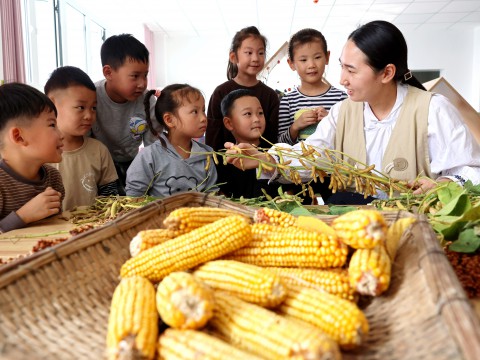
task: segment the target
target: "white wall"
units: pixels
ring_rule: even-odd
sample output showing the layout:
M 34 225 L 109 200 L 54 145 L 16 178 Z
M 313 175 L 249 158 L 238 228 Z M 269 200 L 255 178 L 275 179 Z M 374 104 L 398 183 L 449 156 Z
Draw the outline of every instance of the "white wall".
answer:
M 480 27 L 476 29 L 422 30 L 402 30 L 409 46 L 409 67 L 414 70 L 440 69 L 441 73 L 475 109 L 480 110 L 480 45 Z M 159 33 L 155 33 L 155 42 L 157 81 L 157 85 L 161 87 L 174 82 L 186 82 L 201 89 L 205 95 L 207 104 L 209 98 L 215 87 L 226 80 L 226 69 L 231 38 L 220 34 L 209 38 L 181 37 L 169 38 Z M 325 33 L 331 55 L 326 77 L 328 81 L 343 90 L 339 84 L 340 70 L 338 58 L 349 33 Z M 268 85 L 282 91 L 299 83 L 296 73 L 291 71 L 284 59 L 271 73 L 268 80 Z M 270 45 L 267 51 L 267 55 L 273 55 L 278 48 L 286 39 L 269 39 Z M 165 76 L 160 76 L 163 67 Z

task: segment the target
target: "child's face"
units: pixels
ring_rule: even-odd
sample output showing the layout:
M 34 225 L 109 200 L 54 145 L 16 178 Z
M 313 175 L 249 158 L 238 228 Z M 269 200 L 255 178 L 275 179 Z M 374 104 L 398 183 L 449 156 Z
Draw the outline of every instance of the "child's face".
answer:
M 294 60 L 288 59 L 288 62 L 292 70 L 296 70 L 302 82 L 303 83 L 316 84 L 322 81 L 322 78 L 325 71 L 325 67 L 328 63 L 330 54 L 329 52 L 325 53 L 323 49 L 323 45 L 321 41 L 314 41 L 296 46 L 293 48 Z
M 107 65 L 103 68 L 104 75 L 107 80 L 106 91 L 110 98 L 117 103 L 123 103 L 129 101 L 135 101 L 138 97 L 142 96 L 147 86 L 147 79 L 149 64 L 133 60 L 129 58 L 125 61 L 123 65 L 116 69 L 116 70 Z
M 77 137 L 84 136 L 91 128 L 96 119 L 96 92 L 84 86 L 71 86 L 66 89 L 55 91 L 52 96 L 52 98 L 57 108 L 58 113 L 57 120 L 59 130 L 66 136 L 71 137 Z
M 239 74 L 243 74 L 249 76 L 256 76 L 263 68 L 265 61 L 265 49 L 263 41 L 261 39 L 251 36 L 242 41 L 241 45 L 238 49 L 236 54 L 231 52 L 230 57 L 230 62 L 237 64 Z
M 33 120 L 29 126 L 19 126 L 24 147 L 23 148 L 26 155 L 39 163 L 59 163 L 62 159 L 63 137 L 58 129 L 55 115 L 53 111 L 46 110 Z
M 233 133 L 237 143 L 242 143 L 257 144 L 265 129 L 265 118 L 262 107 L 258 99 L 253 96 L 244 96 L 235 100 L 230 117 L 224 117 L 224 123 L 227 129 Z
M 206 130 L 207 124 L 207 118 L 205 112 L 205 101 L 202 95 L 197 98 L 191 98 L 190 101 L 186 99 L 183 100 L 183 105 L 180 106 L 177 111 L 177 116 L 178 120 L 176 124 L 176 128 L 177 132 L 181 132 L 182 135 L 189 138 L 199 138 L 203 136 Z

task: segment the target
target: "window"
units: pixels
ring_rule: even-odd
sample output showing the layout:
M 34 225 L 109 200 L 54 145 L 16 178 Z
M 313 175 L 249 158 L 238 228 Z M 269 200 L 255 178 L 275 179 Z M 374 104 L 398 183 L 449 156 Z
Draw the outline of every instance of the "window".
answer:
M 412 70 L 412 73 L 419 82 L 423 84 L 424 83 L 429 81 L 440 77 L 440 70 Z
M 73 0 L 24 0 L 25 30 L 25 45 L 27 82 L 37 88 L 42 89 L 50 74 L 57 67 L 68 65 L 79 67 L 83 70 L 95 81 L 102 78 L 100 55 L 100 48 L 105 38 L 105 28 L 96 22 Z

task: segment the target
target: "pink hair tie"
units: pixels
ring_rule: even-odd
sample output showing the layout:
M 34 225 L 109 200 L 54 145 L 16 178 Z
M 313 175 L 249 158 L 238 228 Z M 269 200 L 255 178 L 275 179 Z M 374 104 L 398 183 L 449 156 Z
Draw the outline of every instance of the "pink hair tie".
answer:
M 157 98 L 160 97 L 161 93 L 161 90 L 160 89 L 156 89 L 155 94 L 155 95 Z

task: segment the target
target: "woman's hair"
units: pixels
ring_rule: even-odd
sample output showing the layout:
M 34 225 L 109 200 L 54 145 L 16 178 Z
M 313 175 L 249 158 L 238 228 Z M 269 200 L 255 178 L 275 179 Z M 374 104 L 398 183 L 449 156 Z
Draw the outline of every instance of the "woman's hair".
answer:
M 358 28 L 349 35 L 348 39 L 354 42 L 357 47 L 366 55 L 368 64 L 376 71 L 380 71 L 385 68 L 388 64 L 393 64 L 396 68 L 395 80 L 411 85 L 420 89 L 425 90 L 423 86 L 412 74 L 408 67 L 407 59 L 408 51 L 406 42 L 404 37 L 400 30 L 394 25 L 385 21 L 378 20 L 370 22 Z
M 163 119 L 164 114 L 169 113 L 176 115 L 178 114 L 177 109 L 184 104 L 184 100 L 192 102 L 202 96 L 203 96 L 200 90 L 187 84 L 171 84 L 164 88 L 161 92 L 155 104 L 155 117 L 164 130 L 165 132 L 168 128 Z M 149 128 L 153 135 L 159 139 L 163 147 L 166 147 L 166 143 L 160 136 L 154 127 L 152 123 L 150 111 L 150 97 L 157 92 L 154 90 L 149 90 L 145 95 L 144 104 L 146 116 L 146 120 Z
M 299 31 L 292 35 L 289 42 L 288 47 L 288 55 L 290 60 L 294 61 L 294 51 L 297 46 L 303 45 L 311 42 L 318 41 L 322 43 L 322 48 L 325 54 L 328 52 L 327 47 L 327 43 L 325 38 L 321 32 L 317 30 L 309 28 L 307 28 Z
M 263 36 L 255 26 L 251 26 L 242 29 L 238 31 L 235 35 L 232 40 L 230 51 L 236 54 L 241 45 L 244 40 L 250 37 L 259 38 L 263 43 L 266 50 L 267 46 L 267 40 L 265 36 Z M 229 60 L 227 68 L 227 79 L 230 80 L 236 77 L 238 73 L 238 69 L 237 65 L 233 63 Z

